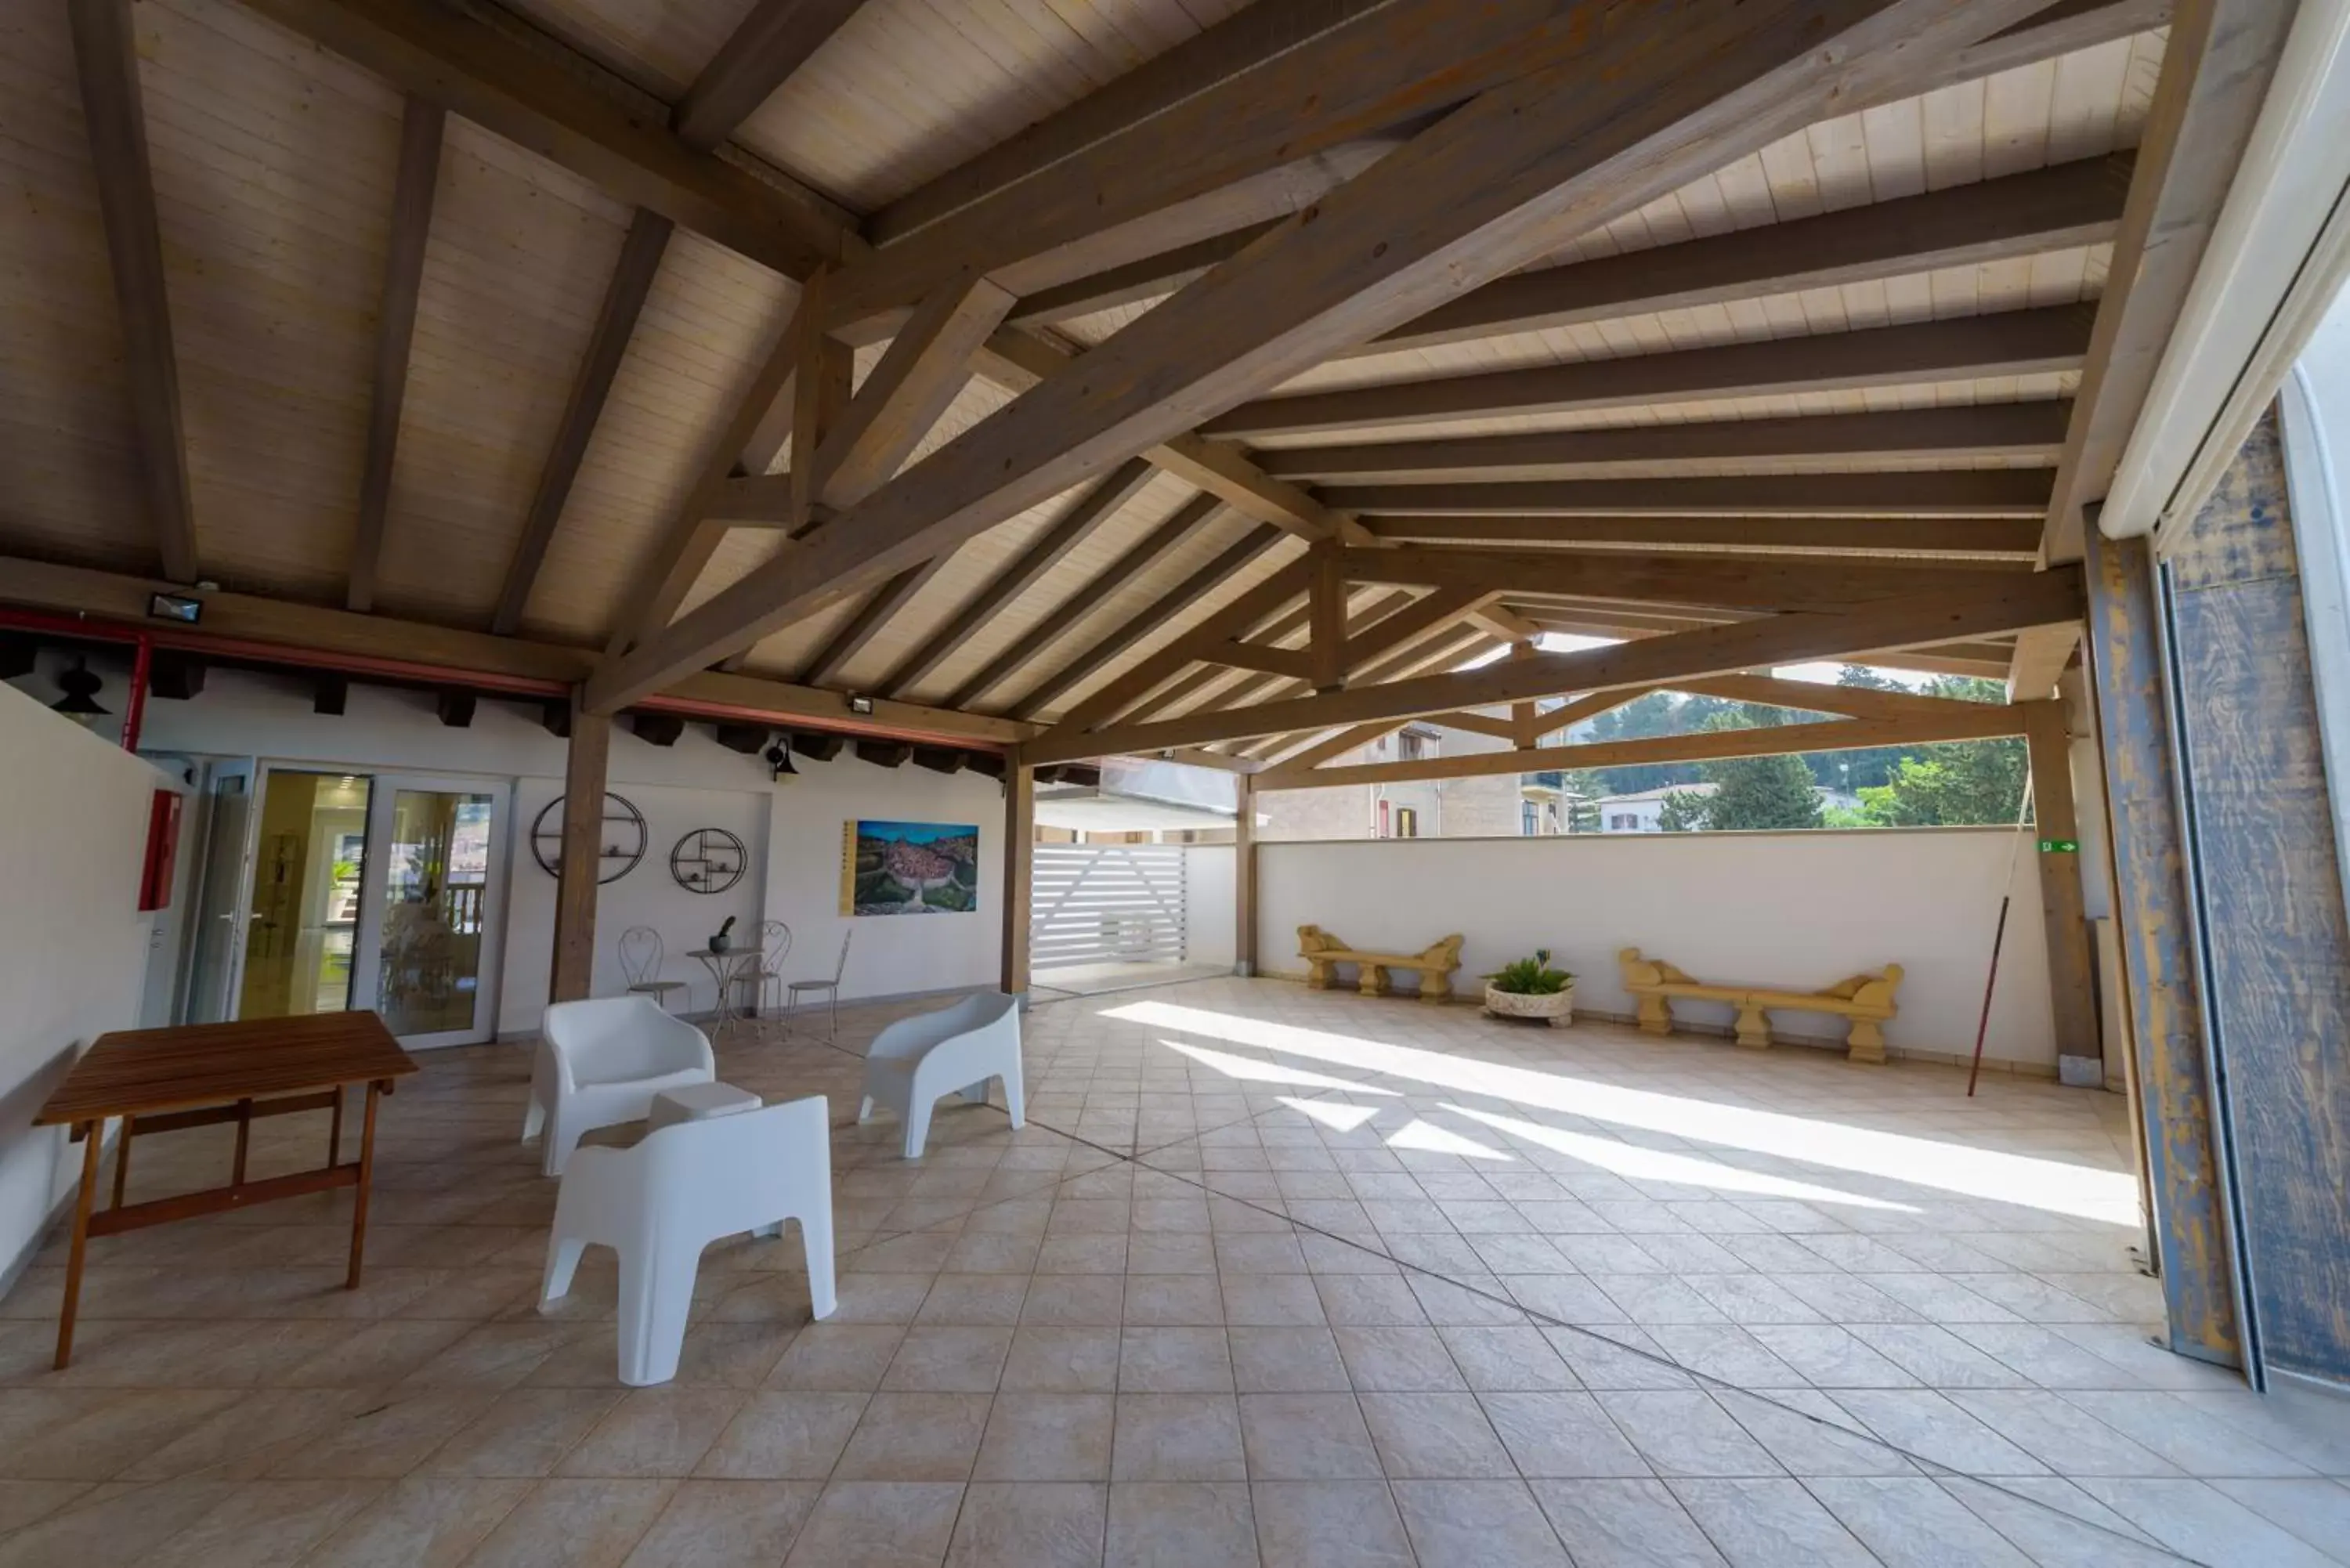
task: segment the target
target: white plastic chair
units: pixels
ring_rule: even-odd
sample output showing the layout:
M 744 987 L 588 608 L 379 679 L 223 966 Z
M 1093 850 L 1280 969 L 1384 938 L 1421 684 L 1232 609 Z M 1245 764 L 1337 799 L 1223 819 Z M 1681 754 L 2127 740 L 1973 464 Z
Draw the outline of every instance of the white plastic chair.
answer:
M 546 1176 L 561 1176 L 567 1160 L 587 1131 L 645 1119 L 654 1097 L 662 1091 L 716 1080 L 714 1054 L 708 1039 L 696 1026 L 670 1014 L 646 995 L 629 995 L 556 1003 L 546 1009 L 534 1067 L 531 1095 L 522 1136 L 525 1142 L 545 1131 L 542 1169 Z
M 842 981 L 854 932 L 853 928 L 844 934 L 834 975 L 828 980 L 821 978 L 792 981 L 786 983 L 785 1037 L 789 1036 L 797 1022 L 804 999 L 822 994 L 828 1000 L 828 1039 L 837 1039 L 838 991 Z
M 786 1219 L 800 1223 L 815 1318 L 829 1318 L 837 1307 L 827 1101 L 811 1096 L 754 1111 L 683 1122 L 660 1128 L 629 1148 L 596 1147 L 578 1151 L 562 1182 L 548 1249 L 540 1310 L 567 1294 L 586 1246 L 611 1246 L 619 1255 L 618 1376 L 634 1387 L 667 1382 L 677 1373 L 702 1252 L 712 1241 L 742 1232 L 780 1236 Z
M 1012 1127 L 1024 1124 L 1018 998 L 1001 992 L 982 992 L 943 1010 L 899 1021 L 881 1031 L 869 1048 L 858 1123 L 868 1121 L 877 1105 L 895 1111 L 903 1124 L 903 1151 L 906 1160 L 919 1159 L 924 1152 L 933 1106 L 940 1097 L 959 1091 L 967 1103 L 985 1103 L 989 1079 L 1002 1081 Z
M 618 944 L 618 958 L 630 994 L 648 994 L 667 1012 L 667 993 L 688 989 L 688 981 L 665 978 L 666 956 L 665 942 L 657 929 L 648 926 L 634 926 L 622 932 Z

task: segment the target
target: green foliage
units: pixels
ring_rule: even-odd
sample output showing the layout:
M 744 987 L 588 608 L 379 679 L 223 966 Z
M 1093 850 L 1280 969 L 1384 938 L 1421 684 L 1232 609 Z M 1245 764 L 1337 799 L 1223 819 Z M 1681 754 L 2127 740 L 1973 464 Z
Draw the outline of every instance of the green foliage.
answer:
M 942 885 L 926 889 L 920 900 L 931 908 L 957 912 L 968 911 L 975 903 L 975 892 L 959 880 L 950 880 Z
M 1865 814 L 1875 826 L 1903 826 L 2006 825 L 2015 822 L 2028 764 L 2024 742 L 2018 739 L 1943 743 L 1919 749 L 1926 754 L 1903 757 L 1887 784 L 1859 790 Z
M 1706 801 L 1705 826 L 1713 831 L 1801 829 L 1822 826 L 1821 808 L 1811 773 L 1798 755 L 1779 755 L 1732 759 L 1706 764 L 1709 776 L 1718 788 Z
M 1677 790 L 1666 795 L 1659 815 L 1659 826 L 1662 831 L 1674 833 L 1704 830 L 1708 825 L 1708 802 L 1705 794 L 1697 791 Z
M 1550 950 L 1538 950 L 1531 958 L 1519 959 L 1483 977 L 1494 990 L 1509 994 L 1552 995 L 1560 993 L 1572 985 L 1575 976 L 1570 972 L 1549 966 Z

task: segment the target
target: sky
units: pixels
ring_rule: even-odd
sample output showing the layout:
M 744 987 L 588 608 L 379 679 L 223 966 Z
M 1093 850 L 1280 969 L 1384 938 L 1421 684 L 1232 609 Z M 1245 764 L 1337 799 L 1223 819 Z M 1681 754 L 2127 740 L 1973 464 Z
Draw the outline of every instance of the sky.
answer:
M 1835 685 L 1846 661 L 1831 659 L 1775 667 L 1773 673 L 1782 679 Z M 1569 652 L 1612 645 L 1619 640 L 1575 634 L 1551 632 L 1541 635 L 1539 645 L 1544 651 Z M 1932 679 L 1930 675 L 1895 668 L 1873 667 L 1887 678 L 1911 687 L 1924 688 Z M 1505 649 L 1495 649 L 1471 665 L 1480 665 L 1504 656 Z

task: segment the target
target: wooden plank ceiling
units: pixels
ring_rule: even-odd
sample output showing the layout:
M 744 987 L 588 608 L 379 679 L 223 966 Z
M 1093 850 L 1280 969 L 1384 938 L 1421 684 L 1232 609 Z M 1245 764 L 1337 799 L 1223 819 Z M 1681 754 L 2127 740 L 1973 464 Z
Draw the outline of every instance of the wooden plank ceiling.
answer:
M 1045 754 L 1204 746 L 1260 761 L 1460 699 L 1490 704 L 1898 648 L 1917 666 L 2007 676 L 2019 632 L 2037 698 L 2069 649 L 2069 576 L 2039 569 L 2053 476 L 2087 418 L 2077 403 L 2147 118 L 2162 91 L 2171 0 L 1689 1 L 1595 36 L 1566 0 L 1448 8 L 1430 0 L 1117 0 L 1083 5 L 863 0 L 41 0 L 21 7 L 0 77 L 0 192 L 10 203 L 0 396 L 0 551 L 604 652 L 589 699 L 638 702 L 704 668 L 1017 719 Z M 1692 649 L 1574 665 L 1523 652 L 1481 685 L 1453 672 L 1549 629 Z M 1575 117 L 1608 112 L 1591 80 L 1634 97 L 1599 144 Z

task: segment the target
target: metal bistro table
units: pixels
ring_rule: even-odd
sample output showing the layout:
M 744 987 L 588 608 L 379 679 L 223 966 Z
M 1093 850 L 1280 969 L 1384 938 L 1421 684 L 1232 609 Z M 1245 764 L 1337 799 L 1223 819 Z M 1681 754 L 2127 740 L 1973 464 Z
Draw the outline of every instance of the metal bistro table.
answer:
M 35 1125 L 63 1125 L 85 1146 L 54 1366 L 68 1366 L 88 1239 L 344 1187 L 357 1189 L 347 1288 L 359 1285 L 372 1169 L 378 1098 L 419 1068 L 373 1012 L 345 1012 L 280 1019 L 112 1033 L 95 1042 L 35 1118 Z M 225 1123 L 238 1127 L 229 1185 L 125 1206 L 124 1195 L 133 1136 Z M 248 1181 L 246 1169 L 251 1122 L 259 1117 L 330 1108 L 328 1162 L 321 1168 Z M 355 1163 L 339 1163 L 344 1090 L 360 1084 L 366 1088 L 359 1158 Z M 94 1213 L 105 1121 L 122 1117 L 110 1207 Z
M 748 1013 L 736 1002 L 730 1000 L 747 965 L 755 966 L 763 955 L 761 948 L 754 946 L 747 948 L 730 948 L 723 951 L 714 951 L 707 948 L 689 950 L 687 955 L 700 961 L 712 980 L 716 990 L 711 1031 L 713 1035 L 723 1034 L 728 1023 L 738 1022 L 754 1014 Z

